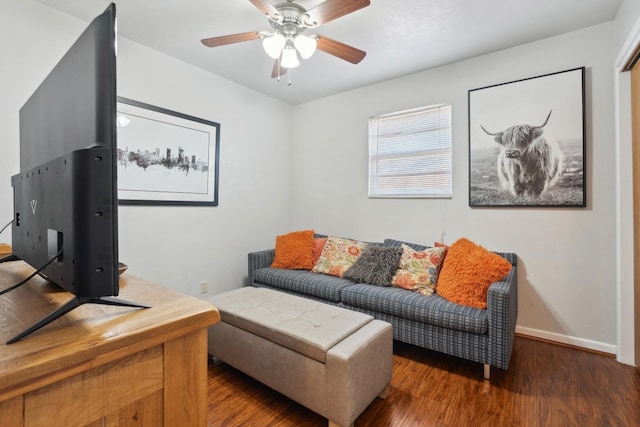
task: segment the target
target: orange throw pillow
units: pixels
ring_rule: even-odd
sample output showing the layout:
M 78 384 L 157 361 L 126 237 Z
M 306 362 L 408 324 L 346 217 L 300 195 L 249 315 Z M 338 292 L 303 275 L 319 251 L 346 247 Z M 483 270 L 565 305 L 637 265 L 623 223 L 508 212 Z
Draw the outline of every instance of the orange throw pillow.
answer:
M 449 247 L 440 272 L 437 283 L 437 294 L 450 301 L 458 304 L 482 309 L 486 309 L 488 288 L 492 283 L 503 279 L 512 268 L 511 263 L 497 254 L 493 253 L 465 238 L 461 238 Z
M 327 238 L 314 238 L 313 255 L 313 263 L 314 267 L 320 257 L 323 249 L 327 241 Z
M 276 240 L 274 261 L 271 265 L 272 268 L 291 269 L 305 269 L 310 270 L 313 266 L 314 230 L 304 230 L 277 236 Z

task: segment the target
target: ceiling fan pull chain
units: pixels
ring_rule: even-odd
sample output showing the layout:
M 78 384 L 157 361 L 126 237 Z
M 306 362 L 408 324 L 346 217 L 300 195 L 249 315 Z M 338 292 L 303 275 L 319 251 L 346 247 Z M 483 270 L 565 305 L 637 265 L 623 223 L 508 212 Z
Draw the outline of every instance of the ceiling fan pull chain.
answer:
M 288 86 L 291 86 L 292 84 L 291 78 L 293 71 L 293 69 L 289 69 L 288 78 Z
M 280 80 L 280 74 L 281 76 L 280 67 L 280 60 L 278 57 L 277 64 L 277 68 L 278 66 L 277 71 L 278 71 L 277 74 L 277 81 L 279 84 Z

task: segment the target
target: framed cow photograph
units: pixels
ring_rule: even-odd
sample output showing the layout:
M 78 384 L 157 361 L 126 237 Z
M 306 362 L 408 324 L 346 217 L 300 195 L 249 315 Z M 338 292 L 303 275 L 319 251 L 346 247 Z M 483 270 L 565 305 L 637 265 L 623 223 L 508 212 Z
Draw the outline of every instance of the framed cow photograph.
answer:
M 469 207 L 586 207 L 585 144 L 585 67 L 469 90 Z

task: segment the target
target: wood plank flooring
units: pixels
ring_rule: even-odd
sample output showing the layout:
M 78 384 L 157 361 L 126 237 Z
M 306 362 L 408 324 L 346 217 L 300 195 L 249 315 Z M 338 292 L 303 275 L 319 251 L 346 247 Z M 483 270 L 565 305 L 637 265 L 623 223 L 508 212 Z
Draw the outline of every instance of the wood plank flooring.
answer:
M 516 336 L 510 369 L 506 371 L 492 368 L 490 384 L 482 380 L 482 365 L 394 341 L 393 375 L 390 394 L 385 400 L 377 399 L 355 421 L 355 427 L 385 426 L 577 426 L 581 427 L 598 426 L 640 426 L 640 373 L 635 368 L 620 364 L 611 357 Z M 208 426 L 247 426 L 251 427 L 278 426 L 326 427 L 327 420 L 229 366 L 223 363 L 215 366 L 210 362 L 208 370 Z

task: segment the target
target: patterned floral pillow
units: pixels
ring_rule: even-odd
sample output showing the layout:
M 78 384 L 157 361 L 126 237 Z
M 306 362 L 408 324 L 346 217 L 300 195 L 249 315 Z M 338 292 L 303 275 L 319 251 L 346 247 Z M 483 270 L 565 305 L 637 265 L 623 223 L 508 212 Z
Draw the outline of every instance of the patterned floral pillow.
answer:
M 339 277 L 342 277 L 344 273 L 358 258 L 367 244 L 359 241 L 332 236 L 329 236 L 323 248 L 319 259 L 311 271 L 315 273 L 322 273 Z
M 403 254 L 400 260 L 399 267 L 394 276 L 392 282 L 393 286 L 414 291 L 427 296 L 431 295 L 435 292 L 438 275 L 447 248 L 443 247 L 439 247 L 429 248 L 422 251 L 417 251 L 402 243 Z

